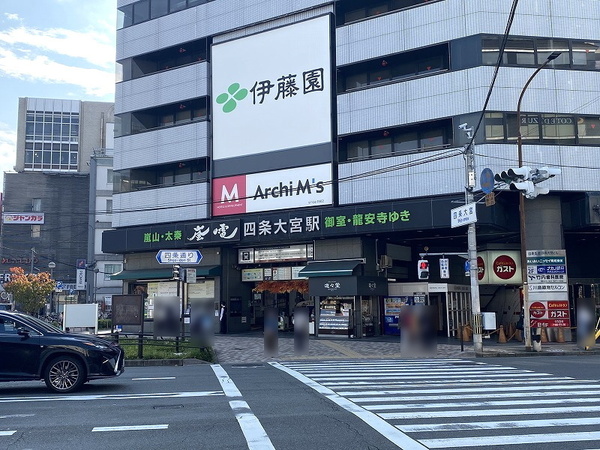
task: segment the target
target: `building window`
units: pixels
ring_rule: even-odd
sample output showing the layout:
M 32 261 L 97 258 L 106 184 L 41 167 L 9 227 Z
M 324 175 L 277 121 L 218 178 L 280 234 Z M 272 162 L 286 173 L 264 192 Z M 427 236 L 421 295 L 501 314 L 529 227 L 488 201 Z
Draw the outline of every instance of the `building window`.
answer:
M 40 238 L 41 236 L 41 225 L 32 225 L 31 228 L 31 237 L 34 238 Z
M 36 198 L 32 199 L 32 211 L 37 212 L 41 212 L 42 210 L 41 199 L 39 198 Z
M 403 81 L 417 77 L 435 74 L 449 69 L 449 56 L 448 43 L 412 51 L 391 55 L 338 68 L 338 92 L 346 92 L 361 88 L 392 82 Z
M 117 29 L 120 29 L 145 22 L 152 19 L 180 11 L 187 8 L 191 8 L 215 0 L 140 0 L 140 1 L 118 8 L 117 17 Z
M 161 128 L 190 123 L 194 121 L 205 120 L 207 116 L 207 97 L 203 97 L 173 104 L 165 105 L 145 110 L 121 114 L 115 116 L 115 137 L 130 135 Z
M 149 189 L 205 182 L 208 180 L 208 161 L 206 157 L 198 160 L 184 161 L 172 164 L 117 171 L 115 171 L 115 181 L 113 185 L 113 194 Z
M 77 171 L 79 131 L 79 113 L 74 113 L 45 111 L 27 111 L 26 118 L 25 154 L 24 169 L 29 170 L 72 171 Z
M 107 184 L 111 184 L 113 183 L 114 175 L 113 169 L 107 169 L 107 173 L 106 171 L 107 177 Z
M 564 114 L 555 114 L 533 113 L 521 113 L 520 133 L 524 144 L 584 145 L 592 145 L 597 146 L 600 142 L 600 116 L 584 116 Z M 490 112 L 485 114 L 485 141 L 490 142 L 515 143 L 518 136 L 516 113 Z
M 507 40 L 501 64 L 508 66 L 524 66 L 533 67 L 538 66 L 545 62 L 549 55 L 554 52 L 560 52 L 559 56 L 547 65 L 551 68 L 556 68 L 582 70 L 600 70 L 600 42 L 549 38 L 525 37 L 512 37 Z M 482 65 L 495 65 L 498 59 L 501 40 L 501 36 L 483 35 L 482 40 Z
M 110 200 L 106 200 L 106 213 L 108 214 L 112 214 L 113 210 L 113 201 L 112 199 Z
M 338 18 L 338 25 L 341 25 L 387 13 L 404 9 L 421 6 L 430 3 L 441 0 L 347 0 L 336 2 L 336 15 Z
M 378 157 L 398 155 L 445 148 L 452 145 L 452 131 L 450 118 L 438 121 L 359 134 L 341 137 L 339 141 L 339 162 Z
M 119 272 L 123 269 L 121 264 L 104 264 L 104 280 L 106 281 L 110 281 L 111 279 L 111 275 Z
M 117 82 L 135 79 L 163 71 L 201 62 L 206 61 L 208 52 L 209 39 L 200 39 L 194 41 L 183 43 L 175 46 L 162 49 L 158 51 L 122 60 L 117 63 L 118 68 L 117 75 L 118 73 Z

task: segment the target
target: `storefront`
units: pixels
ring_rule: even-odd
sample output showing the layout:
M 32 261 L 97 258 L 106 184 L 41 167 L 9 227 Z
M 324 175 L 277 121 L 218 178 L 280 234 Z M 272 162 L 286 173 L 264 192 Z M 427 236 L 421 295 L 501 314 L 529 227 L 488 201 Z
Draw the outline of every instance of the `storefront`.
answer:
M 433 325 L 438 334 L 442 334 L 448 337 L 459 337 L 460 328 L 469 323 L 471 316 L 471 307 L 470 286 L 444 283 L 437 283 L 418 282 L 414 283 L 389 283 L 389 296 L 384 299 L 384 315 L 385 319 L 384 332 L 388 334 L 399 334 L 397 322 L 400 308 L 405 305 L 423 304 L 431 307 L 433 312 L 432 319 L 435 323 Z
M 373 277 L 357 275 L 360 271 L 359 267 L 365 260 L 346 260 L 344 261 L 324 261 L 312 262 L 300 271 L 300 275 L 309 277 L 309 294 L 315 304 L 315 329 L 317 336 L 340 335 L 357 338 L 381 334 L 380 299 L 387 294 L 387 280 L 382 277 Z

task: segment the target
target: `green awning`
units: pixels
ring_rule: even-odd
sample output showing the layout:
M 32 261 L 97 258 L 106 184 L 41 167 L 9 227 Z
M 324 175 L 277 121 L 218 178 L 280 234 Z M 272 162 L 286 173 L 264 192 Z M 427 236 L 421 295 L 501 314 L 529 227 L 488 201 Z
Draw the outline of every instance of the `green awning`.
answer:
M 150 279 L 170 279 L 174 275 L 171 267 L 163 269 L 157 269 L 135 270 L 124 270 L 118 273 L 114 274 L 110 276 L 111 280 L 127 280 Z
M 343 276 L 352 276 L 354 270 L 362 261 L 350 260 L 348 261 L 337 261 L 311 262 L 299 272 L 299 277 L 320 277 Z
M 173 276 L 172 267 L 167 267 L 169 268 L 137 270 L 124 270 L 110 276 L 111 280 L 141 280 L 164 279 L 171 279 Z M 207 276 L 216 276 L 221 274 L 221 266 L 205 266 L 201 267 L 195 267 L 197 277 Z M 186 266 L 182 267 L 186 269 Z

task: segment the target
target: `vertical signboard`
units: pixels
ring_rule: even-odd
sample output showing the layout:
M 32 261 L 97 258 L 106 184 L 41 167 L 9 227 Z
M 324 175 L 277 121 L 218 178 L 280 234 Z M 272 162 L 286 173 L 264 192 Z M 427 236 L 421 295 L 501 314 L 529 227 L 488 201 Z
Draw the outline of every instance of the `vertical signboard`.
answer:
M 213 45 L 211 51 L 211 63 L 213 86 L 212 106 L 213 124 L 213 157 L 214 161 L 332 142 L 331 30 L 330 16 L 326 15 L 237 39 Z
M 571 327 L 570 308 L 568 293 L 568 284 L 566 262 L 566 250 L 527 250 L 527 270 L 530 317 L 530 324 L 531 328 L 546 327 Z

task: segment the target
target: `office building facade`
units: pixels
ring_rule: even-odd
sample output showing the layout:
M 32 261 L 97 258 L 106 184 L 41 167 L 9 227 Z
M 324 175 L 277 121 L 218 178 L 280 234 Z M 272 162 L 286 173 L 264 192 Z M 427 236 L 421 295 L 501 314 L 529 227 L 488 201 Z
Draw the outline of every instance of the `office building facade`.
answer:
M 551 193 L 527 201 L 527 249 L 564 252 L 560 281 L 573 306 L 577 297 L 595 296 L 599 276 L 592 263 L 598 244 L 598 173 L 594 157 L 600 145 L 600 106 L 596 103 L 600 63 L 600 9 L 595 1 L 535 1 L 519 4 L 512 18 L 510 1 L 432 0 L 249 1 L 242 4 L 233 0 L 196 1 L 118 0 L 117 60 L 119 71 L 115 103 L 115 180 L 113 225 L 117 230 L 103 234 L 103 251 L 126 254 L 125 270 L 118 276 L 130 292 L 139 287 L 156 291 L 171 279 L 170 264 L 159 264 L 155 256 L 158 250 L 201 250 L 196 281 L 212 286 L 199 294 L 227 304 L 229 330 L 237 331 L 260 325 L 265 307 L 274 306 L 285 321 L 297 304 L 310 306 L 316 331 L 325 334 L 353 333 L 357 336 L 394 332 L 389 325 L 401 304 L 426 302 L 436 309 L 439 331 L 456 337 L 459 327 L 469 321 L 468 279 L 465 275 L 466 227 L 453 227 L 452 214 L 465 202 L 465 186 L 475 185 L 482 310 L 496 313 L 497 324 L 515 323 L 520 310 L 521 269 L 518 194 L 499 183 L 485 206 L 482 189 L 488 191 L 489 180 L 479 176 L 518 167 L 517 130 L 523 137 L 523 162 L 533 168 L 560 168 L 561 174 L 542 183 Z M 520 128 L 517 124 L 517 101 L 529 77 L 554 52 L 561 53 L 536 75 L 522 102 Z M 469 176 L 465 168 L 464 151 L 473 133 L 476 171 Z M 428 280 L 418 280 L 417 261 L 425 256 L 431 264 Z M 489 90 L 500 58 L 494 89 Z
M 94 150 L 104 149 L 107 143 L 112 141 L 113 103 L 37 98 L 19 98 L 17 145 L 15 172 L 5 172 L 2 230 L 1 234 L 2 246 L 1 271 L 4 279 L 8 277 L 10 267 L 20 266 L 27 272 L 49 271 L 60 286 L 54 298 L 58 301 L 87 302 L 86 283 L 92 273 L 88 265 L 88 243 L 90 239 L 90 216 L 95 216 L 95 211 L 90 211 L 90 158 Z

